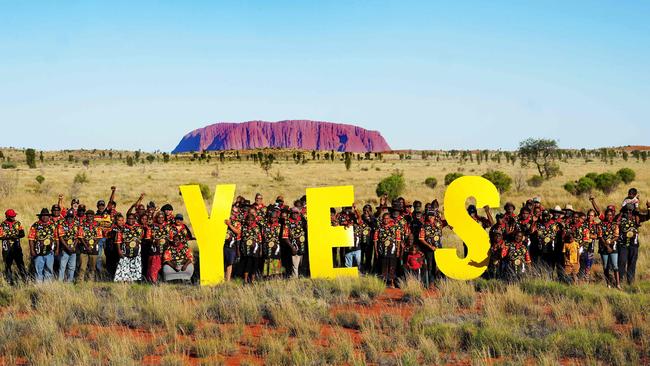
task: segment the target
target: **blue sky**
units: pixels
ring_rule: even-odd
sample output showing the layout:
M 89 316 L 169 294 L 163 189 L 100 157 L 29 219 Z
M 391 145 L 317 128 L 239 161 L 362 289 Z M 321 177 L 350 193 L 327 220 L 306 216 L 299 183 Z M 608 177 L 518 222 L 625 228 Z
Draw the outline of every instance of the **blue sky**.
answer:
M 351 123 L 380 131 L 393 148 L 433 149 L 438 148 L 516 148 L 519 141 L 529 137 L 558 138 L 562 147 L 593 147 L 648 143 L 650 106 L 650 1 L 437 2 L 433 1 L 124 1 L 0 1 L 0 146 L 34 147 L 40 149 L 85 148 L 117 148 L 171 151 L 185 132 L 219 121 L 309 119 Z

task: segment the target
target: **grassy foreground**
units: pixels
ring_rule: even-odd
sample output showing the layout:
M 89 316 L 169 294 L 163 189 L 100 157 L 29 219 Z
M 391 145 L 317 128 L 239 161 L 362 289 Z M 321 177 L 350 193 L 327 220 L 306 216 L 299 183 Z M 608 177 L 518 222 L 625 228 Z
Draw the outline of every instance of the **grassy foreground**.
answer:
M 66 364 L 103 365 L 157 364 L 168 365 L 196 364 L 349 365 L 379 364 L 383 365 L 520 363 L 549 364 L 645 364 L 650 362 L 650 282 L 644 281 L 622 291 L 605 289 L 601 284 L 570 287 L 559 283 L 532 279 L 511 286 L 497 281 L 445 282 L 436 290 L 424 291 L 416 281 L 409 280 L 401 290 L 386 290 L 379 280 L 369 277 L 357 279 L 270 281 L 248 286 L 232 283 L 209 288 L 164 285 L 157 286 L 90 283 L 79 285 L 55 283 L 14 288 L 0 286 L 0 364 L 62 365 Z

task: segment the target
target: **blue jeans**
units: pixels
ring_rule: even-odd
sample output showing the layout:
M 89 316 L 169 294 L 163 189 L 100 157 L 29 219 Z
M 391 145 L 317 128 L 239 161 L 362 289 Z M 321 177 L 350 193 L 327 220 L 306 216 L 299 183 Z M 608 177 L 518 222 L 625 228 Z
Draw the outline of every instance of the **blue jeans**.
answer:
M 361 262 L 361 251 L 360 249 L 356 249 L 345 254 L 345 267 L 349 268 L 353 266 L 353 263 L 356 263 L 356 266 L 359 267 Z
M 41 256 L 37 256 L 33 258 L 36 275 L 36 282 L 41 283 L 45 281 L 50 281 L 53 277 L 53 273 L 54 257 L 53 253 L 49 253 L 51 254 Z
M 60 257 L 59 273 L 58 277 L 59 281 L 72 282 L 74 278 L 74 275 L 76 267 L 76 253 L 70 254 L 62 250 Z
M 104 265 L 103 254 L 106 241 L 106 237 L 98 240 L 98 252 L 96 264 L 97 273 L 103 273 L 104 267 Z
M 611 266 L 611 271 L 618 272 L 618 253 L 612 253 L 608 254 L 601 254 L 602 263 L 605 273 L 609 273 L 608 272 Z

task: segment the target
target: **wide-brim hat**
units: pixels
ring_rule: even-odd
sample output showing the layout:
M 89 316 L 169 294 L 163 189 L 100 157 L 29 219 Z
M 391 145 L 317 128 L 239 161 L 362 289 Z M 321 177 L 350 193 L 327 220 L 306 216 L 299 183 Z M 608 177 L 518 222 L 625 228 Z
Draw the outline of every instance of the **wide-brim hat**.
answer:
M 557 204 L 554 208 L 549 210 L 552 213 L 563 213 L 563 212 L 562 208 L 558 205 Z
M 35 216 L 42 217 L 47 216 L 51 216 L 50 211 L 46 208 L 42 208 L 41 212 Z
M 570 204 L 566 204 L 564 210 L 564 211 L 568 211 L 575 212 L 575 211 L 572 205 Z

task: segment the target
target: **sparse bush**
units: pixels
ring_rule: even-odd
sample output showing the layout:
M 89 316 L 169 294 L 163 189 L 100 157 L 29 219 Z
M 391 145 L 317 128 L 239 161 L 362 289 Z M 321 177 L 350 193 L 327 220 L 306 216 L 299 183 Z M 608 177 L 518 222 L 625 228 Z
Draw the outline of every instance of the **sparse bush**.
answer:
M 87 176 L 85 172 L 81 173 L 79 173 L 75 175 L 73 183 L 76 184 L 83 184 L 88 182 L 88 180 Z
M 528 186 L 538 188 L 536 187 L 540 187 L 542 185 L 544 181 L 543 177 L 542 177 L 538 175 L 534 175 L 526 181 Z
M 45 181 L 45 177 L 41 176 L 43 175 L 38 175 L 35 179 L 38 183 L 40 185 Z
M 425 179 L 424 184 L 430 188 L 433 189 L 436 187 L 437 183 L 437 179 L 434 177 L 429 177 Z
M 342 327 L 350 329 L 359 330 L 361 326 L 361 318 L 357 312 L 349 311 L 344 311 L 336 314 L 335 317 L 336 324 L 340 325 Z
M 499 171 L 489 171 L 482 176 L 482 177 L 488 180 L 494 184 L 501 194 L 502 193 L 507 192 L 510 188 L 512 183 L 512 179 L 508 175 L 503 172 Z
M 134 164 L 135 163 L 133 157 L 129 156 L 127 156 L 126 160 L 126 164 L 130 167 L 132 167 Z
M 379 197 L 385 194 L 392 200 L 400 196 L 404 190 L 406 186 L 404 178 L 402 172 L 395 172 L 388 177 L 383 179 L 377 186 L 376 191 L 377 196 Z
M 2 163 L 1 168 L 4 169 L 15 169 L 17 166 L 15 162 L 4 162 L 6 163 Z
M 622 168 L 616 172 L 616 175 L 624 182 L 622 183 L 628 184 L 635 180 L 636 175 L 634 171 L 635 170 L 633 170 L 629 168 Z
M 193 183 L 189 183 L 186 185 L 198 185 L 200 189 L 201 193 L 202 196 L 204 200 L 210 200 L 212 197 L 212 193 L 210 188 L 207 184 L 201 183 L 191 182 Z
M 445 174 L 444 182 L 446 186 L 449 186 L 452 182 L 458 178 L 462 177 L 464 175 L 461 173 L 453 172 L 446 175 Z

